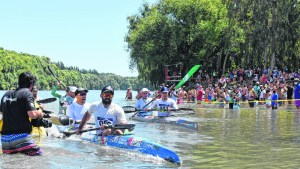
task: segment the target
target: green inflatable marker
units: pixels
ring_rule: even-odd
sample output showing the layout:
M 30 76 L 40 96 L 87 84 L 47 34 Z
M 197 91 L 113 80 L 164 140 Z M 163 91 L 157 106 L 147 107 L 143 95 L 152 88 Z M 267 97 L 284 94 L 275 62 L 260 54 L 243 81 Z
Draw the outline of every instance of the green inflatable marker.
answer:
M 184 77 L 175 87 L 175 89 L 177 89 L 181 87 L 189 78 L 193 76 L 193 75 L 200 67 L 200 65 L 196 65 L 192 67 L 189 71 Z

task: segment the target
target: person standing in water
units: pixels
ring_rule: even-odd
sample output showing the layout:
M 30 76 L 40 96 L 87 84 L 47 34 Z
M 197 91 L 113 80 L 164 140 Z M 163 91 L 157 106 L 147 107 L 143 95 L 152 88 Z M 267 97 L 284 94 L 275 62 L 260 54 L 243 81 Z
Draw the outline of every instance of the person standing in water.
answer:
M 30 156 L 41 155 L 42 153 L 39 146 L 35 144 L 31 134 L 32 130 L 32 123 L 29 118 L 34 119 L 44 118 L 44 114 L 41 109 L 36 109 L 34 102 L 34 97 L 32 91 L 36 81 L 36 77 L 30 72 L 24 72 L 19 75 L 18 84 L 19 87 L 16 90 L 8 91 L 4 94 L 1 100 L 1 104 L 0 109 L 3 115 L 3 125 L 1 129 L 1 140 L 3 153 L 8 154 L 22 153 Z
M 125 100 L 132 100 L 132 92 L 130 88 L 128 88 L 126 93 Z
M 300 109 L 300 85 L 299 80 L 300 79 L 296 78 L 294 80 L 295 87 L 294 88 L 294 93 L 295 105 L 297 109 Z

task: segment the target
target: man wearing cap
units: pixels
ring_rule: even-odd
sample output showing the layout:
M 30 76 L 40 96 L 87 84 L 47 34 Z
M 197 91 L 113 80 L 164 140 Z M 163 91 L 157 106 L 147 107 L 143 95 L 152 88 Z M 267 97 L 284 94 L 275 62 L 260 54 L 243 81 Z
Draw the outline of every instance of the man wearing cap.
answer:
M 162 94 L 161 99 L 156 100 L 152 105 L 150 110 L 158 108 L 157 109 L 161 111 L 166 111 L 177 110 L 178 108 L 177 104 L 176 103 L 173 99 L 168 98 L 168 92 L 169 92 L 167 87 L 163 86 L 160 91 L 161 91 Z M 149 109 L 146 109 L 146 111 L 149 111 Z
M 86 111 L 88 111 L 90 104 L 86 102 L 86 96 L 88 92 L 88 90 L 80 87 L 76 89 L 75 94 L 76 101 L 69 105 L 66 110 L 66 115 L 74 120 L 74 122 L 78 121 L 82 119 Z M 79 124 L 74 124 L 75 128 L 78 128 L 79 126 Z
M 116 130 L 109 129 L 105 129 L 105 126 L 109 125 L 118 124 L 127 124 L 127 122 L 124 111 L 120 106 L 114 103 L 112 103 L 112 101 L 114 94 L 114 89 L 110 86 L 105 86 L 101 91 L 101 97 L 102 101 L 98 101 L 91 104 L 90 108 L 88 110 L 84 115 L 80 124 L 80 125 L 75 133 L 80 134 L 81 131 L 85 124 L 90 118 L 93 114 L 93 116 L 95 120 L 95 126 L 96 128 L 100 127 L 102 129 L 98 130 L 97 129 L 97 134 L 102 135 L 102 143 L 105 143 L 104 136 L 112 134 L 120 135 L 123 134 L 123 131 L 118 129 Z
M 75 103 L 74 97 L 75 99 L 75 92 L 77 88 L 74 86 L 68 86 L 66 90 L 66 94 L 63 96 L 58 93 L 57 92 L 58 88 L 62 85 L 62 82 L 59 82 L 57 86 L 54 86 L 52 91 L 51 94 L 55 97 L 59 99 L 59 114 L 65 114 L 67 106 L 73 103 L 74 101 Z
M 141 98 L 136 102 L 135 107 L 138 110 L 145 110 L 146 108 L 150 108 L 151 106 L 151 104 L 147 104 L 152 101 L 152 99 L 148 97 L 149 93 L 149 90 L 147 88 L 143 88 L 140 92 L 140 93 L 142 97 L 143 98 Z M 147 105 L 146 107 L 144 106 Z

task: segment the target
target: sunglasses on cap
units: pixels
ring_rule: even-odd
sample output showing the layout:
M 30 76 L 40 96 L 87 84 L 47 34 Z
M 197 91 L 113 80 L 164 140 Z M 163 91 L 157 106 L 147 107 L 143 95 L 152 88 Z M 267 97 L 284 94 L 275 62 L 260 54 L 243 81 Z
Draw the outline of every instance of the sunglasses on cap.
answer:
M 113 94 L 111 93 L 103 93 L 102 95 L 103 97 L 107 97 L 112 98 Z

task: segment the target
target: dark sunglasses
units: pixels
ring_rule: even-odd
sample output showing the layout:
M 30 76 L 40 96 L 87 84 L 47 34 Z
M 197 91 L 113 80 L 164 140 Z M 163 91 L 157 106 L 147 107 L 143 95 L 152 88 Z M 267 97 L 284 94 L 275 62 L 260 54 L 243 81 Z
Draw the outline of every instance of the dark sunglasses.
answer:
M 110 93 L 103 93 L 102 95 L 103 97 L 107 97 L 112 98 L 113 95 Z
M 79 93 L 81 97 L 82 96 L 86 96 L 86 93 Z

